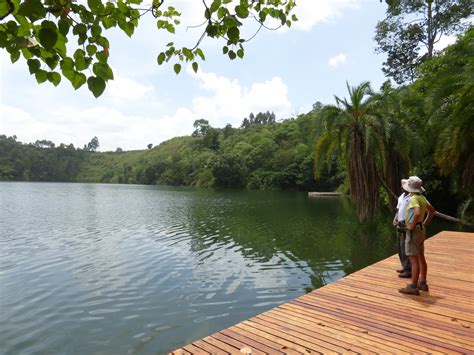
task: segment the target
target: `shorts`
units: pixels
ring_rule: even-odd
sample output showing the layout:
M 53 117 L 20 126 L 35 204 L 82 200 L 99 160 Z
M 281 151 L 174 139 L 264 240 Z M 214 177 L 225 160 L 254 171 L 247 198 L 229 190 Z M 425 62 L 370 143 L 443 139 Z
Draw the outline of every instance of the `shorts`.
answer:
M 408 230 L 406 234 L 405 245 L 405 252 L 407 256 L 416 256 L 424 253 L 424 251 L 425 229 L 417 224 L 416 228 L 412 231 Z

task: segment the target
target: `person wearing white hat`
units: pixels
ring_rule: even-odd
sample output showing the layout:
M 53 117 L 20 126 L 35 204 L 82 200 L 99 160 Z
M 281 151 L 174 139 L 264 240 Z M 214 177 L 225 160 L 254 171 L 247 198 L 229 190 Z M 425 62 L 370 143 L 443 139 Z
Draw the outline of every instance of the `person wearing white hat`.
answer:
M 410 199 L 406 211 L 405 222 L 407 229 L 407 233 L 405 243 L 405 254 L 409 257 L 412 267 L 411 273 L 412 277 L 412 283 L 403 288 L 399 289 L 399 293 L 419 295 L 419 290 L 428 291 L 429 289 L 427 282 L 427 265 L 424 253 L 425 227 L 431 220 L 434 217 L 435 209 L 421 193 L 425 191 L 422 185 L 422 180 L 416 176 L 411 176 L 407 179 L 402 179 L 402 186 L 404 190 L 410 192 Z

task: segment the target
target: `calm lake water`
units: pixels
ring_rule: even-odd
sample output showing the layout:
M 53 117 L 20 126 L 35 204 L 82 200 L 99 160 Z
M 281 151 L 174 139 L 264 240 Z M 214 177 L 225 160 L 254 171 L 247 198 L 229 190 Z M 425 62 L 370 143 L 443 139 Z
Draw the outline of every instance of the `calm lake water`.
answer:
M 308 198 L 306 193 L 277 192 L 220 191 L 129 185 L 34 183 L 0 183 L 0 352 L 6 354 L 162 354 L 290 300 L 395 253 L 395 238 L 390 215 L 370 225 L 360 224 L 349 202 L 342 198 Z M 453 224 L 442 224 L 435 220 L 427 231 L 430 236 L 443 229 L 457 229 Z

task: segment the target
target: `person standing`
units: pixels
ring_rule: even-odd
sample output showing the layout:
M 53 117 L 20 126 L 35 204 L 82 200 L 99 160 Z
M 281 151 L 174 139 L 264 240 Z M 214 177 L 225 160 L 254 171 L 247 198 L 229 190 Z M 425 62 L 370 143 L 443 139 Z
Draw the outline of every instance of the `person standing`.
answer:
M 405 221 L 407 229 L 405 244 L 405 254 L 409 257 L 412 267 L 411 274 L 412 276 L 411 281 L 406 287 L 398 289 L 400 293 L 407 294 L 419 295 L 419 290 L 428 291 L 429 289 L 427 282 L 427 265 L 424 253 L 425 227 L 431 220 L 434 217 L 435 209 L 421 193 L 425 191 L 422 185 L 422 180 L 416 176 L 411 176 L 407 179 L 402 179 L 402 185 L 404 190 L 410 192 L 410 197 L 406 211 Z
M 405 252 L 406 227 L 405 222 L 406 209 L 410 198 L 410 194 L 404 190 L 398 198 L 397 206 L 395 216 L 394 214 L 393 224 L 396 228 L 397 240 L 397 250 L 401 265 L 401 269 L 397 269 L 400 278 L 411 278 L 411 264 L 409 259 Z

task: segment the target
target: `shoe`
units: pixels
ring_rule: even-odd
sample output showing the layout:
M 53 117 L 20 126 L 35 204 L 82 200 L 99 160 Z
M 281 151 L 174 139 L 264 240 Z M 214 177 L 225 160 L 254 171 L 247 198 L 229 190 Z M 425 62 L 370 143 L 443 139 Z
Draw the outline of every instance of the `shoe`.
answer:
M 423 291 L 428 292 L 429 290 L 428 284 L 424 283 L 423 284 L 419 282 L 418 281 L 418 285 L 417 285 L 419 290 Z
M 399 274 L 398 277 L 403 278 L 410 278 L 412 277 L 411 273 L 403 272 Z
M 403 267 L 402 269 L 397 269 L 396 272 L 399 273 L 403 273 L 404 271 Z
M 419 295 L 420 294 L 418 288 L 413 288 L 409 283 L 406 287 L 402 288 L 399 289 L 399 292 L 405 294 L 415 295 Z

